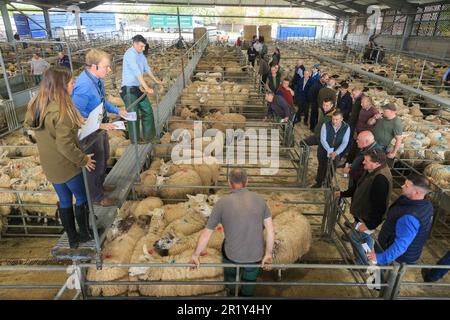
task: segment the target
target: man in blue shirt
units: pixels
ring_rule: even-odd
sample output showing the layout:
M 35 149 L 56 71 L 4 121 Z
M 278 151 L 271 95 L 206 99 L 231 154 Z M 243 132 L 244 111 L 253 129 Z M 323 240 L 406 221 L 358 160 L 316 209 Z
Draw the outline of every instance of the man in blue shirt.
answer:
M 426 177 L 412 173 L 406 180 L 402 188 L 402 195 L 392 204 L 387 213 L 386 220 L 383 225 L 379 234 L 378 239 L 381 248 L 376 248 L 376 253 L 372 251 L 366 254 L 370 261 L 379 265 L 387 265 L 395 261 L 399 263 L 415 264 L 421 256 L 422 251 L 431 229 L 433 216 L 433 207 L 430 200 L 424 198 L 430 188 L 430 182 Z
M 324 122 L 321 128 L 320 135 L 320 142 L 317 150 L 318 168 L 316 178 L 316 182 L 311 188 L 320 188 L 325 180 L 329 161 L 330 158 L 335 167 L 340 158 L 343 156 L 348 146 L 350 134 L 350 128 L 343 120 L 343 113 L 337 110 L 332 116 L 331 121 Z
M 115 199 L 106 197 L 104 193 L 110 191 L 114 190 L 114 186 L 104 186 L 104 182 L 106 177 L 107 162 L 109 157 L 109 139 L 106 130 L 115 130 L 114 125 L 110 124 L 107 113 L 111 113 L 118 114 L 123 117 L 128 113 L 123 109 L 120 110 L 106 99 L 104 83 L 103 79 L 111 70 L 111 60 L 109 54 L 102 50 L 96 49 L 91 49 L 86 56 L 86 63 L 87 67 L 76 80 L 72 96 L 73 101 L 80 113 L 82 117 L 87 118 L 92 111 L 101 103 L 103 103 L 103 117 L 100 129 L 83 139 L 80 143 L 84 150 L 88 154 L 94 154 L 94 159 L 96 162 L 96 168 L 87 175 L 89 187 L 94 203 L 103 206 L 109 206 L 117 204 Z
M 140 97 L 144 93 L 152 95 L 153 91 L 147 84 L 144 78 L 144 73 L 148 73 L 151 79 L 157 84 L 162 84 L 162 82 L 154 76 L 143 53 L 147 40 L 141 35 L 137 35 L 132 38 L 133 42 L 133 46 L 127 50 L 123 57 L 122 78 L 121 96 L 124 101 L 127 108 Z M 128 129 L 130 138 L 133 143 L 143 142 L 148 143 L 151 139 L 155 137 L 156 133 L 152 106 L 146 95 L 137 105 L 133 106 L 130 111 L 135 111 L 137 114 L 137 121 L 128 122 Z M 140 139 L 140 120 L 142 121 L 143 140 Z M 140 86 L 143 88 L 144 92 L 141 91 Z

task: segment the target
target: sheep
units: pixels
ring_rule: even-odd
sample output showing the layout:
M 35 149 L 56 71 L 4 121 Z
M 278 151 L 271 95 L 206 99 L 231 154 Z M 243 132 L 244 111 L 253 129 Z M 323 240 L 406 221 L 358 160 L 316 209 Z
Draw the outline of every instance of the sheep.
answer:
M 174 281 L 193 281 L 198 280 L 223 281 L 223 268 L 206 268 L 192 269 L 185 267 L 175 267 L 173 268 L 155 268 L 148 268 L 147 273 L 139 276 L 140 279 L 145 280 Z M 224 285 L 183 285 L 179 286 L 155 285 L 148 286 L 140 284 L 139 289 L 140 294 L 146 296 L 191 296 L 218 292 L 224 289 Z M 193 250 L 190 250 L 178 255 L 159 258 L 154 259 L 161 263 L 189 263 Z M 207 249 L 202 255 L 202 263 L 221 263 L 222 259 L 220 254 L 217 250 Z
M 151 213 L 154 209 L 159 208 L 163 206 L 163 203 L 160 198 L 154 197 L 148 197 L 141 201 L 140 201 L 133 213 L 136 218 L 139 219 L 144 219 L 145 221 L 145 217 L 151 217 Z
M 302 215 L 294 209 L 290 209 L 282 213 L 281 213 L 273 219 L 275 238 L 273 252 L 273 260 L 275 264 L 289 264 L 294 263 L 300 259 L 305 254 L 309 251 L 312 240 L 312 235 L 310 223 L 306 217 Z
M 144 236 L 144 232 L 142 228 L 136 224 L 135 224 L 130 227 L 127 232 L 115 238 L 110 242 L 106 243 L 102 253 L 102 259 L 104 263 L 129 263 L 135 246 L 138 240 Z M 87 281 L 101 281 L 128 280 L 128 269 L 124 267 L 107 267 L 100 270 L 93 268 L 89 268 L 87 274 Z M 91 293 L 94 296 L 113 296 L 120 295 L 128 291 L 128 286 L 121 286 L 94 286 L 90 287 Z
M 432 181 L 442 188 L 446 189 L 450 189 L 450 165 L 445 165 L 434 163 L 432 163 L 425 168 L 424 173 L 425 175 L 429 177 L 431 181 Z
M 224 132 L 228 129 L 237 129 L 239 128 L 244 129 L 246 120 L 245 116 L 239 114 L 233 113 L 227 113 L 223 114 L 221 111 L 205 116 L 205 121 L 210 121 L 210 127 Z
M 138 195 L 151 196 L 153 196 L 157 194 L 156 190 L 150 187 L 147 187 L 147 185 L 156 185 L 157 181 L 157 172 L 153 170 L 146 170 L 140 174 L 140 184 L 142 184 L 137 186 L 136 185 L 135 190 Z
M 11 207 L 9 206 L 3 206 L 6 204 L 12 204 L 17 202 L 17 200 L 15 194 L 6 192 L 0 192 L 0 216 L 5 216 L 10 214 L 11 212 Z
M 202 180 L 198 173 L 194 170 L 189 169 L 185 170 L 183 169 L 177 172 L 170 176 L 167 180 L 166 185 L 160 192 L 161 197 L 165 199 L 176 199 L 185 198 L 187 193 L 189 193 L 193 189 L 181 188 L 170 188 L 170 186 L 175 186 L 179 185 L 188 186 L 198 186 L 202 185 Z

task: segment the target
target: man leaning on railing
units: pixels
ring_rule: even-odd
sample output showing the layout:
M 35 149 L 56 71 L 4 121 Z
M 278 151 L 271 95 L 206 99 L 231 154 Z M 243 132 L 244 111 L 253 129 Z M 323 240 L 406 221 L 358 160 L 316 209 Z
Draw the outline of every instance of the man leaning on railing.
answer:
M 213 232 L 220 223 L 223 227 L 225 238 L 222 248 L 223 263 L 246 264 L 261 263 L 261 267 L 268 268 L 264 265 L 272 262 L 272 253 L 274 241 L 274 233 L 271 213 L 264 199 L 259 194 L 247 190 L 248 179 L 245 169 L 233 168 L 229 176 L 229 185 L 232 190 L 230 195 L 223 198 L 216 203 L 206 225 L 199 238 L 197 246 L 192 257 L 192 263 L 199 265 L 201 254 L 206 247 Z M 246 282 L 255 282 L 260 271 L 258 267 L 243 268 L 239 278 Z M 236 280 L 236 269 L 232 267 L 224 268 L 225 282 L 231 282 Z M 254 296 L 255 285 L 242 285 L 239 293 L 243 296 Z M 230 295 L 235 295 L 235 285 L 226 285 Z M 266 242 L 264 246 L 264 227 L 267 233 Z

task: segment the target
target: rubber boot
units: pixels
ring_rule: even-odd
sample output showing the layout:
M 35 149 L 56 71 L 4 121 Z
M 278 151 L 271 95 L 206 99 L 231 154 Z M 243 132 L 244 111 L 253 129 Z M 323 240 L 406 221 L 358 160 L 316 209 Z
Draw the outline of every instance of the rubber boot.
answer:
M 142 122 L 143 139 L 142 139 L 144 143 L 154 142 L 154 140 L 156 136 L 156 131 L 152 106 L 150 102 L 146 96 L 139 104 L 140 110 L 140 114 Z
M 79 236 L 76 230 L 74 216 L 73 208 L 72 207 L 70 208 L 59 208 L 59 216 L 61 220 L 64 230 L 67 234 L 68 239 L 70 248 L 74 249 L 78 248 L 79 242 Z
M 137 120 L 135 121 L 128 121 L 127 124 L 128 134 L 132 144 L 138 143 L 140 139 L 140 116 L 139 111 L 137 106 L 135 106 L 130 110 L 128 111 L 132 112 L 133 111 L 137 113 Z M 120 95 L 124 102 L 127 108 L 131 104 L 138 99 L 138 97 L 130 92 L 129 89 L 125 92 L 122 91 Z
M 75 216 L 79 229 L 79 242 L 82 243 L 87 242 L 93 239 L 91 236 L 89 228 L 89 211 L 87 203 L 84 204 L 80 206 L 75 206 Z

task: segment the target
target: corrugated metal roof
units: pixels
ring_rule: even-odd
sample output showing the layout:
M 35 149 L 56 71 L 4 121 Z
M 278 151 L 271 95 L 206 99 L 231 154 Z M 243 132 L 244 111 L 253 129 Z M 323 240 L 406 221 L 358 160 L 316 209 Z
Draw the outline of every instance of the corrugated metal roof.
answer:
M 440 0 L 359 0 L 338 0 L 334 1 L 330 0 L 137 0 L 112 1 L 92 0 L 86 0 L 82 1 L 74 0 L 25 0 L 21 3 L 33 4 L 41 7 L 54 8 L 65 8 L 70 5 L 74 4 L 79 6 L 83 10 L 88 10 L 106 2 L 127 3 L 174 5 L 184 6 L 188 5 L 197 6 L 245 6 L 268 7 L 304 7 L 313 9 L 324 12 L 333 16 L 340 17 L 356 14 L 366 14 L 368 6 L 373 5 L 378 5 L 382 9 L 410 10 L 422 4 L 449 2 Z

